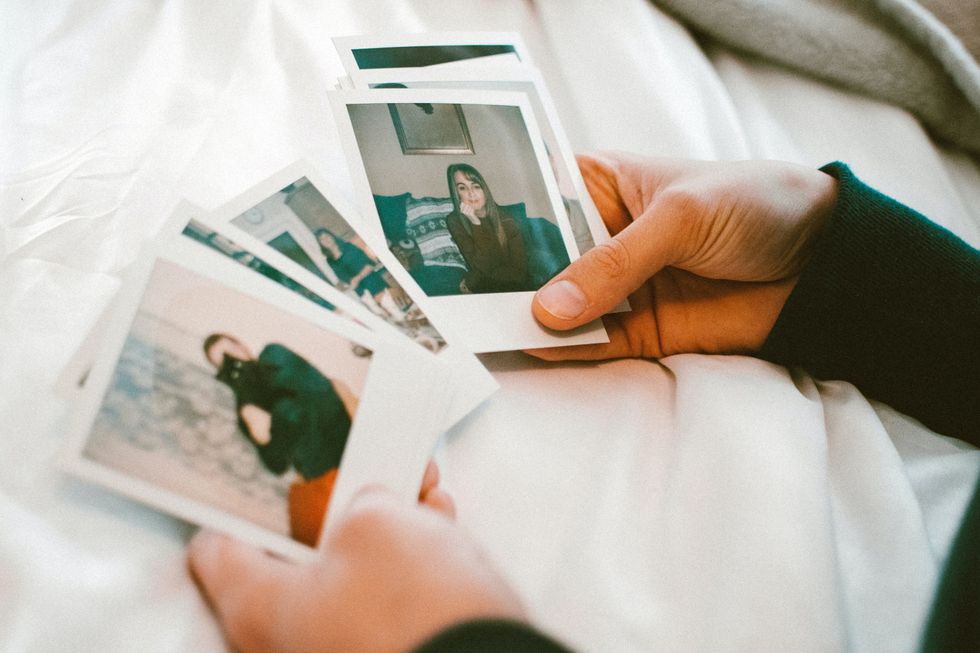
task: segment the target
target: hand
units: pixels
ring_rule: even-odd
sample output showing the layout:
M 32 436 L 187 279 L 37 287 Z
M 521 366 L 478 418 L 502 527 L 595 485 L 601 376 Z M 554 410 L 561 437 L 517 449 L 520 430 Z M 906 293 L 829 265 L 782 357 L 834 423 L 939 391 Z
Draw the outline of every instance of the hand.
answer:
M 603 315 L 629 295 L 632 312 L 604 316 L 610 343 L 534 350 L 527 352 L 547 360 L 577 359 L 582 360 L 633 356 L 657 358 L 684 352 L 721 353 L 750 353 L 759 350 L 766 339 L 836 201 L 836 180 L 820 171 L 788 163 L 756 161 L 731 163 L 652 159 L 617 153 L 602 157 L 579 156 L 578 161 L 593 200 L 614 238 L 587 252 L 537 292 L 532 304 L 533 314 L 541 324 L 560 331 L 576 327 Z
M 267 445 L 271 439 L 271 413 L 254 404 L 243 404 L 239 410 L 239 415 L 247 428 L 247 433 L 252 440 L 259 446 Z
M 437 487 L 438 475 L 433 465 L 427 472 L 421 496 L 423 506 L 406 506 L 385 489 L 369 488 L 357 494 L 335 527 L 328 532 L 323 558 L 314 564 L 301 566 L 288 563 L 214 532 L 202 531 L 195 536 L 188 551 L 191 570 L 212 606 L 231 645 L 242 652 L 340 651 L 354 653 L 362 651 L 407 651 L 454 623 L 475 618 L 523 619 L 523 609 L 514 594 L 466 535 L 451 521 L 454 511 L 450 498 Z
M 374 271 L 373 267 L 370 265 L 364 265 L 356 275 L 352 277 L 348 283 L 349 287 L 357 289 L 362 281 Z
M 460 204 L 460 212 L 475 226 L 481 225 L 481 219 L 476 214 L 475 206 L 463 200 Z

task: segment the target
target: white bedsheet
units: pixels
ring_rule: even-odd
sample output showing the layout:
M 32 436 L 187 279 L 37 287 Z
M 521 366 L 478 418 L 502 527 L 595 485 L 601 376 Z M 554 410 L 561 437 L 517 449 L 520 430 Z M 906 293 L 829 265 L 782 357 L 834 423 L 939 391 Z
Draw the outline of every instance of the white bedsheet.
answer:
M 866 180 L 978 244 L 980 172 L 970 159 L 935 146 L 907 113 L 722 50 L 700 48 L 685 29 L 640 0 L 588 3 L 500 1 L 463 3 L 378 1 L 205 3 L 181 0 L 155 4 L 116 2 L 6 5 L 0 18 L 3 49 L 0 347 L 0 651 L 218 651 L 223 641 L 185 572 L 183 548 L 192 527 L 66 477 L 53 467 L 69 407 L 53 393 L 54 380 L 118 285 L 114 275 L 135 257 L 138 243 L 152 236 L 178 196 L 213 207 L 301 155 L 313 159 L 346 188 L 348 178 L 324 93 L 342 71 L 328 37 L 361 32 L 466 29 L 520 30 L 548 81 L 575 147 L 625 149 L 662 155 L 716 158 L 777 157 L 815 165 L 842 158 Z M 693 650 L 912 651 L 941 565 L 980 466 L 979 454 L 863 397 L 845 382 L 817 383 L 803 375 L 745 357 L 676 356 L 663 360 L 547 365 L 516 353 L 482 357 L 503 386 L 500 392 L 449 434 L 441 456 L 447 486 L 458 498 L 461 520 L 517 586 L 537 622 L 583 651 Z

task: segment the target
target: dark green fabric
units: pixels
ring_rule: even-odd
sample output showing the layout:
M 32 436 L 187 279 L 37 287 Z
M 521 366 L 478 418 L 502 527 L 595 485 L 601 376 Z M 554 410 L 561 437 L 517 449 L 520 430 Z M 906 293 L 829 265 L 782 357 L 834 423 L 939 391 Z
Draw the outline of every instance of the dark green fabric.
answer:
M 971 503 L 967 510 L 945 567 L 941 582 L 933 604 L 922 648 L 925 653 L 975 653 L 980 650 L 980 480 L 978 480 Z
M 306 360 L 284 346 L 273 343 L 263 349 L 258 359 L 269 392 L 279 397 L 271 409 L 271 439 L 268 445 L 259 446 L 260 451 L 281 442 L 287 443 L 282 454 L 306 480 L 314 480 L 333 468 L 339 467 L 351 426 L 351 419 L 332 382 Z
M 285 346 L 274 343 L 266 346 L 256 360 L 242 361 L 226 354 L 217 378 L 228 385 L 235 394 L 240 428 L 255 448 L 266 469 L 281 476 L 292 466 L 306 481 L 316 479 L 340 464 L 351 425 L 351 419 L 332 383 L 311 364 Z M 271 421 L 269 442 L 261 445 L 255 441 L 240 414 L 242 407 L 250 403 L 270 413 Z
M 416 649 L 414 653 L 456 653 L 464 651 L 470 653 L 569 653 L 569 649 L 548 638 L 522 623 L 504 620 L 479 620 L 456 625 L 446 630 Z

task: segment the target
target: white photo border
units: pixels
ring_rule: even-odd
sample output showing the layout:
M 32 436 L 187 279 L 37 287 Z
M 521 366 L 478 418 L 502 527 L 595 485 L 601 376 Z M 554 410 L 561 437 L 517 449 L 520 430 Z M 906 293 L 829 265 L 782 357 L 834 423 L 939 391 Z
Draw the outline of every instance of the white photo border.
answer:
M 529 85 L 537 97 L 531 99 L 532 110 L 539 106 L 543 115 L 537 117 L 539 123 L 547 121 L 552 132 L 557 150 L 556 154 L 566 169 L 589 230 L 595 245 L 606 243 L 612 238 L 596 207 L 581 175 L 575 156 L 574 150 L 561 123 L 556 106 L 542 75 L 537 69 L 522 65 L 502 64 L 492 70 L 428 67 L 418 68 L 354 70 L 347 79 L 355 90 L 371 90 L 373 84 L 400 83 L 445 84 L 441 88 L 453 88 L 454 83 L 473 84 L 486 83 L 491 84 L 508 83 Z M 619 304 L 610 313 L 628 312 L 631 308 L 627 299 Z M 585 253 L 581 248 L 577 248 L 579 256 Z M 512 89 L 507 92 L 524 92 L 517 89 Z
M 372 247 L 388 249 L 369 181 L 348 110 L 349 105 L 404 103 L 419 103 L 502 106 L 515 107 L 520 110 L 561 236 L 570 261 L 579 258 L 574 238 L 535 118 L 525 94 L 490 91 L 430 89 L 375 89 L 367 90 L 328 92 L 341 142 L 347 156 L 355 193 L 361 212 L 367 222 L 364 236 L 373 236 Z M 429 297 L 430 304 L 438 310 L 441 317 L 438 324 L 449 324 L 470 350 L 479 353 L 609 342 L 600 319 L 571 331 L 558 332 L 547 329 L 534 320 L 530 307 L 534 292 L 511 292 L 460 296 Z M 414 291 L 423 292 L 403 267 L 398 263 L 399 284 L 406 276 Z

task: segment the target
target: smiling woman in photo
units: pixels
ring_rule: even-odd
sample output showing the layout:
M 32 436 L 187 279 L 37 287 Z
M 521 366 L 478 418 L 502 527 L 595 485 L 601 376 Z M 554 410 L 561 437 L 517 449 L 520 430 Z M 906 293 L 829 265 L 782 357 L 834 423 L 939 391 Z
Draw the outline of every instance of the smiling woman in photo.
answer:
M 466 263 L 467 271 L 460 285 L 460 291 L 472 293 L 514 292 L 528 290 L 528 273 L 524 239 L 519 226 L 510 212 L 495 202 L 490 189 L 480 172 L 472 166 L 465 164 L 453 164 L 447 168 L 447 180 L 454 209 L 447 218 L 447 226 Z

